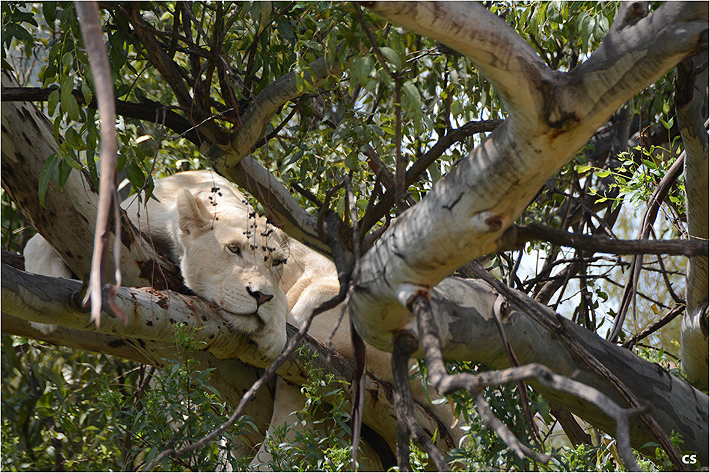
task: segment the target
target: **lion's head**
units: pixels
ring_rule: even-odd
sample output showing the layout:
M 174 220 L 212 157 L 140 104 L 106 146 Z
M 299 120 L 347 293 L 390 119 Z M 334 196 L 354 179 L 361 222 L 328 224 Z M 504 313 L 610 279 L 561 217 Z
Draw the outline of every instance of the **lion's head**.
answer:
M 188 190 L 182 190 L 177 197 L 178 222 L 179 226 L 178 238 L 182 248 L 181 269 L 186 285 L 198 295 L 217 304 L 227 312 L 223 315 L 236 330 L 249 335 L 258 344 L 265 357 L 274 358 L 282 351 L 286 341 L 286 320 L 288 309 L 286 297 L 279 285 L 288 254 L 287 238 L 284 233 L 270 225 L 249 206 L 242 202 L 241 194 L 219 196 L 215 193 L 200 192 L 195 194 Z

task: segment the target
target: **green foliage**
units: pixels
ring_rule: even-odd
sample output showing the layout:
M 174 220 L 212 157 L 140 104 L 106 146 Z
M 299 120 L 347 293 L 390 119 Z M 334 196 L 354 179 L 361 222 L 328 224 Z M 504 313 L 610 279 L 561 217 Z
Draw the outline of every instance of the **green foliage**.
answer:
M 87 471 L 136 470 L 152 460 L 155 455 L 170 447 L 179 448 L 202 437 L 220 425 L 230 413 L 209 382 L 210 370 L 202 370 L 190 355 L 197 348 L 194 337 L 187 329 L 179 329 L 176 338 L 179 356 L 160 371 L 100 354 L 80 353 L 64 348 L 50 350 L 44 343 L 3 335 L 2 365 L 3 373 L 2 396 L 2 466 L 7 471 L 50 471 L 56 468 Z M 239 433 L 254 427 L 246 417 L 227 434 L 223 443 L 209 445 L 177 460 L 166 459 L 160 464 L 159 469 L 183 471 L 189 469 L 212 471 L 229 463 L 237 470 L 246 467 L 244 458 L 235 457 L 231 450 L 239 445 Z
M 598 46 L 608 31 L 619 5 L 614 2 L 579 2 L 550 1 L 550 2 L 505 3 L 492 5 L 491 10 L 503 16 L 533 47 L 538 52 L 551 68 L 564 71 L 571 70 Z
M 2 249 L 8 251 L 17 253 L 22 249 L 27 239 L 31 237 L 33 233 L 25 224 L 25 219 L 11 200 L 5 190 L 0 188 L 1 221 L 2 219 Z
M 4 470 L 13 471 L 39 470 L 50 471 L 61 465 L 62 468 L 82 470 L 101 470 L 122 468 L 114 459 L 121 457 L 121 443 L 107 441 L 112 435 L 112 426 L 116 420 L 117 412 L 107 411 L 95 404 L 102 387 L 97 381 L 105 376 L 123 383 L 131 383 L 133 365 L 104 355 L 78 354 L 67 348 L 50 349 L 45 344 L 16 337 L 2 336 L 2 369 L 3 373 L 2 394 L 2 464 Z
M 350 419 L 350 413 L 345 408 L 348 394 L 343 388 L 345 382 L 337 380 L 333 374 L 313 367 L 312 362 L 315 355 L 303 347 L 299 352 L 307 370 L 309 382 L 300 389 L 306 400 L 303 408 L 295 413 L 297 421 L 290 425 L 275 426 L 274 434 L 264 441 L 273 458 L 265 465 L 275 471 L 352 471 L 352 457 Z M 307 427 L 294 430 L 296 426 Z

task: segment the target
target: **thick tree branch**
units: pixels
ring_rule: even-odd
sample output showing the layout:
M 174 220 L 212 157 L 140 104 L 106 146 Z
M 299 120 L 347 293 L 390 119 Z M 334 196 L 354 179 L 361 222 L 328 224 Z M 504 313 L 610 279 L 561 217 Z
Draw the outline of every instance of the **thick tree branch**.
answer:
M 477 133 L 491 132 L 500 126 L 504 120 L 495 119 L 489 120 L 471 121 L 456 129 L 448 131 L 446 135 L 441 138 L 425 153 L 414 162 L 406 172 L 405 177 L 405 185 L 408 186 L 417 181 L 430 165 L 434 163 L 450 146 L 471 136 Z M 377 204 L 363 218 L 361 224 L 364 232 L 368 230 L 391 209 L 394 204 L 396 192 L 392 185 L 387 185 L 388 189 Z
M 86 339 L 58 343 L 76 346 L 95 340 L 124 340 L 143 357 L 158 364 L 174 350 L 176 326 L 184 325 L 195 329 L 194 334 L 201 347 L 197 353 L 205 365 L 231 371 L 231 377 L 238 378 L 244 373 L 243 382 L 229 381 L 220 392 L 234 406 L 238 405 L 243 395 L 259 377 L 253 368 L 268 368 L 273 360 L 264 358 L 246 336 L 232 331 L 221 315 L 221 309 L 199 298 L 168 291 L 159 291 L 149 288 L 119 288 L 115 303 L 128 315 L 129 324 L 125 325 L 117 320 L 106 302 L 108 294 L 105 290 L 101 327 L 97 328 L 89 319 L 89 314 L 78 306 L 74 299 L 81 289 L 80 281 L 48 277 L 24 272 L 3 264 L 2 269 L 2 315 L 35 322 L 61 325 L 58 337 L 63 334 Z M 388 440 L 396 438 L 396 426 L 388 420 L 394 409 L 392 386 L 367 372 L 364 381 L 365 408 L 363 422 Z M 311 362 L 314 368 L 334 373 L 341 380 L 351 380 L 353 373 L 352 362 L 320 342 L 306 335 L 304 343 L 317 355 Z M 289 382 L 301 385 L 308 381 L 304 361 L 296 354 L 291 354 L 276 372 Z M 414 417 L 429 432 L 440 431 L 436 447 L 445 450 L 453 445 L 452 441 L 439 427 L 439 421 L 422 406 L 414 404 Z M 297 329 L 288 324 L 287 333 L 289 340 L 295 339 Z M 271 397 L 266 393 L 259 395 L 255 402 L 264 407 L 261 396 Z M 52 341 L 51 335 L 37 337 Z M 3 326 L 3 332 L 13 326 Z
M 98 195 L 89 177 L 82 172 L 71 172 L 62 191 L 51 181 L 46 192 L 44 206 L 40 204 L 38 195 L 39 177 L 47 158 L 58 151 L 51 124 L 43 114 L 31 103 L 2 102 L 2 158 L 3 164 L 2 185 L 36 230 L 43 235 L 75 274 L 83 279 L 88 278 L 91 256 L 91 247 L 86 244 L 94 239 L 93 223 L 96 218 Z M 125 283 L 130 285 L 179 288 L 184 287 L 175 263 L 160 255 L 149 241 L 145 240 L 130 223 L 127 218 L 123 218 L 124 230 L 121 241 L 124 246 L 121 256 L 121 266 Z M 7 71 L 3 71 L 3 84 L 17 84 Z
M 554 75 L 554 81 L 532 88 L 540 91 L 539 103 L 530 104 L 533 110 L 546 109 L 545 115 L 537 118 L 535 127 L 520 126 L 514 119 L 524 111 L 508 110 L 511 118 L 498 128 L 448 175 L 439 181 L 419 204 L 402 214 L 377 243 L 362 259 L 362 277 L 351 303 L 354 323 L 363 338 L 380 349 L 391 350 L 391 333 L 413 326 L 411 314 L 398 302 L 397 291 L 408 284 L 431 287 L 469 260 L 494 251 L 499 237 L 514 221 L 550 176 L 571 158 L 613 111 L 641 88 L 664 73 L 684 56 L 707 40 L 707 8 L 690 3 L 679 6 L 665 4 L 647 18 L 640 20 L 609 39 L 616 48 L 608 46 L 567 76 Z M 467 21 L 454 27 L 437 24 L 433 38 L 444 42 L 453 38 L 463 43 L 472 40 L 473 55 L 482 71 L 481 57 L 487 57 L 495 68 L 501 64 L 509 64 L 490 55 L 481 56 L 478 48 L 485 50 L 490 40 L 470 31 L 487 31 L 490 15 L 485 13 L 479 16 L 461 13 L 453 16 L 459 21 Z M 379 3 L 372 8 L 397 11 L 397 21 L 411 27 L 422 21 L 431 8 L 464 8 L 448 4 L 431 5 L 422 3 L 393 4 Z M 515 57 L 516 64 L 529 59 L 529 72 L 542 62 L 524 51 Z M 516 107 L 529 102 L 534 91 L 515 83 L 522 95 L 521 102 L 510 102 Z M 670 44 L 660 33 L 669 33 L 675 40 Z M 522 75 L 533 82 L 535 74 L 527 73 Z M 576 72 L 583 67 L 587 75 Z
M 509 302 L 536 311 L 536 320 L 510 305 L 502 318 L 507 338 L 521 364 L 537 363 L 562 376 L 569 376 L 599 391 L 623 408 L 632 406 L 605 377 L 587 363 L 596 358 L 596 364 L 611 372 L 620 386 L 625 386 L 641 406 L 649 406 L 648 416 L 654 419 L 665 433 L 676 431 L 686 440 L 684 447 L 695 450 L 703 462 L 707 462 L 708 416 L 706 395 L 650 363 L 562 317 L 523 294 L 508 288 L 506 293 L 499 293 L 482 281 L 447 278 L 431 290 L 433 311 L 441 341 L 441 349 L 447 358 L 462 360 L 483 361 L 498 369 L 508 367 L 509 362 L 494 321 L 495 302 L 500 294 Z M 606 432 L 614 433 L 617 427 L 603 411 L 532 382 L 536 390 L 549 399 Z M 638 450 L 648 442 L 660 442 L 645 424 L 635 417 L 631 422 L 631 443 Z M 424 354 L 420 348 L 413 356 L 420 357 Z M 517 294 L 517 299 L 510 299 L 510 293 Z M 588 353 L 592 356 L 582 356 L 577 353 Z

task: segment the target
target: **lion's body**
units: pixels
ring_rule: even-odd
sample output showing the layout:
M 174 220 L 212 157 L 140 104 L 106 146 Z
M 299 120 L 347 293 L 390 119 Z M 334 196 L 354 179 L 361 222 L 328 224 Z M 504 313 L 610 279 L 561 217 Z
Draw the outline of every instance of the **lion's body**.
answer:
M 329 259 L 305 246 L 269 224 L 248 205 L 244 197 L 230 182 L 210 171 L 183 172 L 157 181 L 153 196 L 144 206 L 135 196 L 127 199 L 122 205 L 133 223 L 159 246 L 167 249 L 174 260 L 179 263 L 186 285 L 198 295 L 216 303 L 227 312 L 226 317 L 235 330 L 248 335 L 256 342 L 266 358 L 274 359 L 282 350 L 286 341 L 286 321 L 299 327 L 314 309 L 337 294 L 340 289 L 335 266 Z M 289 414 L 303 407 L 304 401 L 299 388 L 279 380 L 277 388 L 272 426 L 295 421 Z M 66 277 L 66 273 L 57 274 L 58 257 L 46 243 L 34 241 L 24 257 L 34 271 L 50 275 Z M 309 334 L 320 341 L 328 341 L 342 313 L 337 307 L 314 318 Z M 368 369 L 380 378 L 391 381 L 390 355 L 368 347 L 367 359 Z M 330 340 L 335 350 L 352 360 L 349 326 L 346 319 Z M 452 416 L 448 408 L 440 406 L 433 409 L 442 421 L 450 423 Z M 253 463 L 269 461 L 270 455 L 262 448 Z M 415 396 L 423 400 L 422 390 L 415 387 Z

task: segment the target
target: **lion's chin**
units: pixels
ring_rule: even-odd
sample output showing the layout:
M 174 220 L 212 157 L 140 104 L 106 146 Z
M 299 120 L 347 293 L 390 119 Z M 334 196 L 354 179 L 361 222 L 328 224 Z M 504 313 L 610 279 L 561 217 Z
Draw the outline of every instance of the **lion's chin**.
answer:
M 243 334 L 250 335 L 254 333 L 258 330 L 261 323 L 261 319 L 256 312 L 242 314 L 233 312 L 221 306 L 221 315 L 235 331 Z

